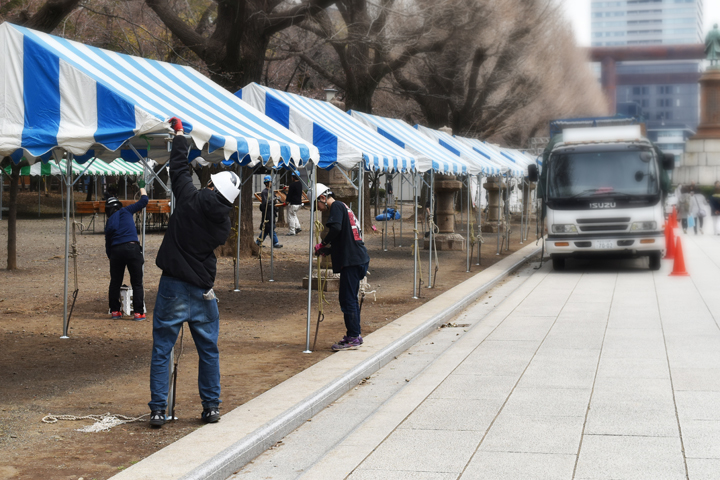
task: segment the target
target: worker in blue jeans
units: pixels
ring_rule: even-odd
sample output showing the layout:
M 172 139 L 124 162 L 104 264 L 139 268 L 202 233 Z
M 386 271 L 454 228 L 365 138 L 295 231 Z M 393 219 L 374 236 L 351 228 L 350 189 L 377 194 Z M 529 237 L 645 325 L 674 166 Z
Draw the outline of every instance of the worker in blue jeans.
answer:
M 369 255 L 362 239 L 362 235 L 359 223 L 353 212 L 342 202 L 336 200 L 332 191 L 325 184 L 318 183 L 316 188 L 317 209 L 322 212 L 329 211 L 329 215 L 326 224 L 329 230 L 323 240 L 315 246 L 315 255 L 331 255 L 333 273 L 340 273 L 339 288 L 339 301 L 346 329 L 346 335 L 331 347 L 333 351 L 349 350 L 358 348 L 362 344 L 360 310 L 358 299 L 359 285 L 367 272 L 369 264 Z
M 213 250 L 225 243 L 230 232 L 229 215 L 240 188 L 240 178 L 232 172 L 222 172 L 212 175 L 206 189 L 196 190 L 188 166 L 188 144 L 183 134 L 182 122 L 174 117 L 168 121 L 176 134 L 173 140 L 169 164 L 175 208 L 155 262 L 162 272 L 153 314 L 153 344 L 150 379 L 151 400 L 148 404 L 151 410 L 150 426 L 158 428 L 165 424 L 169 381 L 170 356 L 182 325 L 187 322 L 197 350 L 199 359 L 198 386 L 203 408 L 201 420 L 206 423 L 219 422 L 220 382 L 218 339 L 219 331 L 219 313 L 213 287 L 216 274 L 216 258 Z

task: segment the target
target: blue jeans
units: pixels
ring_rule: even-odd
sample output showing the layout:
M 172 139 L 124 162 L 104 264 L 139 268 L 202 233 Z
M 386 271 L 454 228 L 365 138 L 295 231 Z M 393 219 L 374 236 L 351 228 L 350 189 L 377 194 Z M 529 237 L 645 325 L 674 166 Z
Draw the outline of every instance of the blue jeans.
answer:
M 273 238 L 273 244 L 276 245 L 279 243 L 278 238 L 275 232 L 273 230 L 272 234 Z M 269 230 L 266 230 L 262 235 L 261 239 L 264 240 L 269 234 Z
M 358 295 L 360 281 L 365 277 L 369 264 L 368 263 L 361 265 L 347 266 L 342 269 L 340 274 L 339 289 L 339 301 L 341 309 L 344 315 L 344 320 L 346 328 L 346 336 L 351 337 L 357 337 L 361 336 L 360 311 L 357 297 Z
M 161 276 L 153 316 L 153 346 L 150 377 L 151 400 L 148 404 L 151 410 L 166 410 L 169 385 L 169 377 L 170 355 L 175 344 L 182 324 L 187 322 L 197 350 L 199 359 L 198 378 L 198 386 L 203 408 L 217 407 L 220 402 L 220 381 L 218 340 L 219 328 L 219 313 L 216 300 L 204 300 L 203 289 L 172 277 Z

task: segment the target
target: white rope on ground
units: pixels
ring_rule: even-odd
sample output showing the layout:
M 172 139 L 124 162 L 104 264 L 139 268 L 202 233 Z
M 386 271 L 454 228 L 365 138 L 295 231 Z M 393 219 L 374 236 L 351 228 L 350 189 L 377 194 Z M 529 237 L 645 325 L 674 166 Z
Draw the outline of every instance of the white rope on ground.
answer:
M 358 293 L 359 298 L 364 298 L 366 295 L 373 294 L 374 300 L 372 301 L 376 302 L 376 296 L 377 290 L 369 290 L 371 287 L 367 280 L 367 275 L 371 275 L 368 271 L 365 277 L 361 281 L 359 285 L 359 295 Z
M 88 433 L 94 433 L 108 431 L 112 428 L 119 425 L 139 421 L 150 414 L 145 414 L 138 417 L 133 417 L 117 414 L 112 414 L 108 412 L 101 415 L 88 415 L 84 416 L 64 415 L 57 415 L 49 414 L 42 419 L 42 423 L 53 424 L 61 420 L 68 421 L 86 420 L 84 419 L 94 420 L 96 423 L 76 430 L 76 431 Z

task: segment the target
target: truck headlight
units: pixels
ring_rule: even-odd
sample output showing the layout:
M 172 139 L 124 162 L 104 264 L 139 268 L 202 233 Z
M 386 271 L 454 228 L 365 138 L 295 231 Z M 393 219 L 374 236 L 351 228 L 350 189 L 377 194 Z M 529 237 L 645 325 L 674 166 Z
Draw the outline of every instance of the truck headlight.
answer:
M 577 233 L 577 229 L 575 225 L 573 224 L 554 224 L 553 223 L 552 228 L 553 233 Z
M 657 222 L 653 221 L 649 221 L 645 222 L 636 222 L 631 225 L 631 231 L 653 231 L 657 229 Z

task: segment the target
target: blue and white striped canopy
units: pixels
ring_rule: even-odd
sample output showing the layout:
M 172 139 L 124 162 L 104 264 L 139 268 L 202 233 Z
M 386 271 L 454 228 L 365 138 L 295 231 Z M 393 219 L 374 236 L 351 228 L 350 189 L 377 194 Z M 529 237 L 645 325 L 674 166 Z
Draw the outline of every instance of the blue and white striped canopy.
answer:
M 468 162 L 450 152 L 428 138 L 400 119 L 392 119 L 351 110 L 347 112 L 354 118 L 411 153 L 417 160 L 416 169 L 420 172 L 431 170 L 441 173 L 454 174 L 464 174 L 468 173 L 474 175 L 482 171 L 478 165 L 472 162 Z
M 413 126 L 421 133 L 433 141 L 437 143 L 457 156 L 462 158 L 469 162 L 472 162 L 482 167 L 484 172 L 488 175 L 502 175 L 508 171 L 506 166 L 478 153 L 449 134 L 444 132 L 419 125 Z
M 526 163 L 521 163 L 512 156 L 503 153 L 500 148 L 492 146 L 480 140 L 471 138 L 461 137 L 456 135 L 454 138 L 473 149 L 477 153 L 511 170 L 513 176 L 522 176 L 526 174 Z
M 255 164 L 259 162 L 272 166 L 292 161 L 297 165 L 319 159 L 317 149 L 255 110 L 192 68 L 115 53 L 6 23 L 0 29 L 0 156 L 16 154 L 19 149 L 25 155 L 39 157 L 57 147 L 73 154 L 79 162 L 119 149 L 128 140 L 145 134 L 169 132 L 168 117 L 181 117 L 187 132 L 206 160 Z
M 413 171 L 416 167 L 415 158 L 406 151 L 360 123 L 330 103 L 309 98 L 251 83 L 236 93 L 237 96 L 304 139 L 311 142 L 319 149 L 320 155 L 319 167 L 328 169 L 338 164 L 347 169 L 356 167 L 364 158 L 366 169 L 389 171 Z

